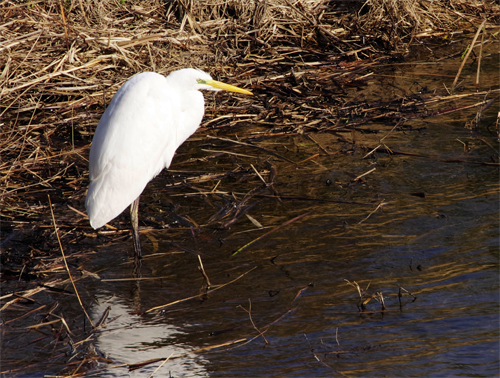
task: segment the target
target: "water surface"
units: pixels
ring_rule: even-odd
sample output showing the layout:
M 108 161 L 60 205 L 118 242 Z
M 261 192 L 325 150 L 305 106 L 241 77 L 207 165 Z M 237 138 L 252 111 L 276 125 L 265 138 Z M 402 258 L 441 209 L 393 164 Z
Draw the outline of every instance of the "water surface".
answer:
M 109 306 L 110 313 L 104 326 L 89 343 L 95 348 L 95 363 L 89 374 L 104 377 L 148 377 L 162 362 L 129 372 L 125 364 L 170 357 L 155 376 L 196 377 L 325 377 L 329 376 L 374 377 L 386 376 L 437 377 L 462 376 L 487 377 L 499 375 L 498 311 L 499 265 L 499 166 L 483 164 L 498 161 L 498 141 L 494 135 L 495 105 L 485 115 L 478 128 L 464 126 L 474 117 L 475 109 L 434 117 L 408 120 L 406 129 L 391 131 L 395 125 L 375 122 L 370 127 L 379 130 L 378 135 L 345 132 L 313 133 L 314 143 L 305 135 L 285 135 L 257 140 L 259 146 L 299 163 L 292 164 L 260 150 L 215 141 L 210 146 L 195 138 L 181 147 L 171 167 L 148 186 L 141 203 L 144 257 L 140 280 L 133 279 L 132 242 L 125 232 L 122 237 L 103 234 L 88 241 L 88 252 L 73 262 L 80 268 L 100 276 L 80 278 L 77 286 L 94 323 Z M 19 365 L 17 347 L 28 352 L 26 374 L 4 376 L 28 376 L 59 371 L 56 362 L 67 363 L 68 357 L 53 358 L 58 345 L 51 352 L 17 321 L 4 330 L 3 371 Z M 420 85 L 442 88 L 435 79 L 436 65 L 419 62 L 377 70 L 370 84 L 374 93 L 393 98 L 398 88 L 411 88 L 417 74 Z M 45 293 L 44 304 L 56 298 L 68 319 L 75 319 L 71 326 L 82 327 L 83 315 L 75 297 Z M 489 81 L 498 82 L 498 54 L 484 59 Z M 266 187 L 255 174 L 250 164 L 270 183 L 268 159 L 277 171 L 273 186 Z M 385 136 L 384 142 L 389 149 L 407 155 L 376 152 L 363 158 Z M 379 293 L 384 298 L 385 308 L 374 297 L 363 308 L 355 282 L 363 291 L 364 299 Z M 229 284 L 206 294 L 206 281 L 200 272 L 198 254 L 212 286 Z M 192 180 L 206 172 L 222 175 L 219 179 Z M 229 151 L 214 159 L 200 159 L 213 155 L 205 149 Z M 189 297 L 195 297 L 152 312 L 147 310 Z M 234 131 L 226 129 L 217 136 L 235 139 Z M 261 127 L 249 124 L 245 132 L 265 132 Z M 126 228 L 126 215 L 114 224 Z M 239 208 L 241 214 L 227 227 Z M 455 66 L 438 69 L 457 72 Z M 236 255 L 232 253 L 253 241 Z M 31 326 L 35 318 L 24 319 Z M 42 361 L 50 355 L 49 366 Z M 179 176 L 187 178 L 181 186 Z

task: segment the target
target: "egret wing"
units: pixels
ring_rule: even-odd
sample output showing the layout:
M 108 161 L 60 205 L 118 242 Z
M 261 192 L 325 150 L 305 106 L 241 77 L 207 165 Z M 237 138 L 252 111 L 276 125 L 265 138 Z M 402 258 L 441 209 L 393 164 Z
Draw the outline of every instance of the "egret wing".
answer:
M 115 95 L 102 117 L 97 127 L 90 153 L 90 178 L 91 182 L 86 199 L 86 206 L 92 227 L 98 228 L 116 217 L 140 195 L 149 181 L 165 167 L 169 165 L 177 147 L 176 130 L 182 117 L 180 113 L 180 98 L 173 89 L 169 87 L 164 76 L 154 73 L 142 73 L 133 77 L 123 85 Z

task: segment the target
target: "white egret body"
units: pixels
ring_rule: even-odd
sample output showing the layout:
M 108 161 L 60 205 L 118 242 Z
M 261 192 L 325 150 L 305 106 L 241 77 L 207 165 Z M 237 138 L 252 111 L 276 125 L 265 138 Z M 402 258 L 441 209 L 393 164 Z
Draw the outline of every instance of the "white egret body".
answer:
M 204 113 L 204 99 L 200 90 L 218 91 L 223 89 L 248 94 L 252 93 L 240 88 L 212 80 L 210 75 L 200 70 L 192 69 L 182 69 L 171 73 L 166 77 L 157 73 L 149 72 L 137 74 L 127 81 L 117 92 L 98 123 L 92 143 L 89 162 L 90 174 L 90 183 L 86 200 L 86 207 L 91 226 L 97 229 L 113 219 L 131 204 L 131 215 L 136 256 L 141 257 L 140 243 L 138 235 L 137 214 L 139 197 L 149 181 L 170 165 L 176 149 L 195 132 L 202 120 Z

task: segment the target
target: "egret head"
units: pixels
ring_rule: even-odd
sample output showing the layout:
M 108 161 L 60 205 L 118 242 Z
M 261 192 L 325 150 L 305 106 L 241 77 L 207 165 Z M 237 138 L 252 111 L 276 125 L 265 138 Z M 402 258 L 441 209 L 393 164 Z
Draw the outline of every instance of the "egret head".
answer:
M 250 91 L 231 85 L 221 82 L 212 79 L 210 75 L 202 70 L 190 68 L 187 68 L 172 72 L 167 78 L 170 84 L 178 86 L 185 89 L 205 90 L 216 91 L 224 90 L 241 93 L 249 95 L 253 95 Z

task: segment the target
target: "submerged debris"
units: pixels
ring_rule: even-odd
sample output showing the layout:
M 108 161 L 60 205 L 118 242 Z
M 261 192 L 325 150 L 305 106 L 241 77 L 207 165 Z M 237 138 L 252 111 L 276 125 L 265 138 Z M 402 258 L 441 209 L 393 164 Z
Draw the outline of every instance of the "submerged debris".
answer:
M 0 45 L 0 165 L 1 243 L 2 283 L 11 283 L 3 294 L 2 310 L 28 302 L 39 292 L 70 289 L 70 280 L 52 277 L 65 271 L 59 248 L 75 247 L 74 259 L 82 249 L 89 254 L 96 241 L 113 242 L 129 237 L 128 225 L 119 219 L 98 233 L 89 226 L 83 206 L 88 183 L 88 153 L 96 124 L 113 95 L 127 79 L 138 72 L 155 71 L 164 74 L 183 67 L 198 67 L 229 83 L 250 88 L 255 94 L 254 98 L 236 97 L 227 94 L 207 95 L 206 117 L 199 131 L 189 141 L 198 147 L 187 156 L 180 150 L 168 176 L 170 195 L 181 201 L 188 198 L 206 209 L 204 219 L 193 219 L 187 211 L 176 213 L 176 207 L 154 192 L 154 201 L 172 209 L 168 222 L 149 216 L 144 217 L 144 231 L 154 244 L 154 230 L 179 228 L 192 235 L 203 234 L 203 230 L 228 229 L 244 218 L 263 234 L 251 238 L 251 242 L 232 249 L 235 254 L 275 231 L 309 214 L 304 211 L 289 219 L 276 218 L 272 226 L 262 224 L 248 212 L 263 200 L 278 204 L 284 201 L 344 202 L 367 210 L 363 222 L 384 206 L 386 202 L 371 203 L 302 196 L 286 192 L 286 179 L 281 172 L 324 156 L 362 152 L 360 158 L 373 159 L 376 152 L 439 159 L 394 149 L 384 139 L 393 133 L 420 132 L 410 124 L 413 119 L 434 117 L 468 109 L 478 109 L 470 128 L 478 127 L 483 113 L 498 96 L 499 88 L 490 89 L 490 83 L 473 87 L 459 82 L 453 92 L 441 84 L 438 89 L 421 86 L 416 78 L 413 88 L 399 88 L 399 96 L 383 91 L 375 80 L 381 67 L 406 62 L 424 52 L 427 62 L 449 58 L 438 47 L 452 42 L 457 35 L 476 32 L 485 19 L 485 26 L 470 55 L 496 39 L 488 31 L 499 23 L 499 5 L 493 2 L 454 0 L 450 1 L 390 0 L 345 1 L 315 0 L 195 0 L 99 1 L 75 1 L 1 2 L 0 11 L 2 38 Z M 70 355 L 82 345 L 86 330 L 81 326 L 77 341 L 67 318 L 47 312 L 47 320 L 33 326 L 33 330 L 57 324 L 46 340 L 68 340 Z M 312 146 L 309 155 L 294 155 L 292 137 L 303 137 Z M 82 355 L 75 354 L 75 360 L 87 362 L 105 361 L 91 345 Z M 345 186 L 363 185 L 365 176 L 378 174 L 373 168 L 353 177 Z M 498 152 L 491 159 L 461 158 L 453 161 L 498 165 Z M 196 163 L 218 161 L 202 171 Z M 45 303 L 31 311 L 47 311 Z M 379 299 L 384 309 L 382 294 L 364 300 Z M 78 265 L 70 268 L 86 275 Z M 47 280 L 43 286 L 35 283 L 37 279 Z M 335 186 L 329 177 L 326 184 Z

